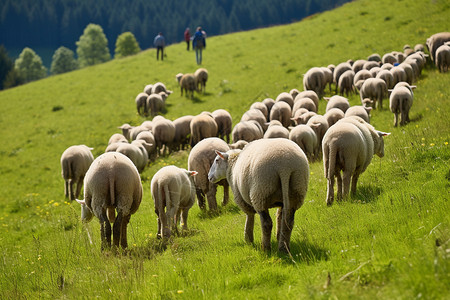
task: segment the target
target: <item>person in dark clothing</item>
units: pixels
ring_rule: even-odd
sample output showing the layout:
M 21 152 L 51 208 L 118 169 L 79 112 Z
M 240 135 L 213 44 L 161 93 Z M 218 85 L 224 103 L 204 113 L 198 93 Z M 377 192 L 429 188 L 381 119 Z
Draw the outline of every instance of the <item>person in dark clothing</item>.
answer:
M 192 45 L 195 50 L 196 54 L 196 60 L 198 65 L 200 65 L 202 62 L 202 51 L 205 47 L 206 49 L 206 38 L 205 40 L 206 33 L 203 32 L 201 27 L 198 27 L 196 32 L 195 32 Z
M 190 40 L 191 36 L 190 33 L 190 29 L 188 28 L 187 27 L 184 33 L 184 38 L 187 44 L 187 51 L 189 51 L 190 47 Z
M 157 50 L 157 60 L 159 60 L 159 53 L 161 53 L 161 60 L 165 59 L 164 58 L 164 55 L 165 39 L 161 32 L 155 37 L 154 42 L 154 46 L 156 46 Z

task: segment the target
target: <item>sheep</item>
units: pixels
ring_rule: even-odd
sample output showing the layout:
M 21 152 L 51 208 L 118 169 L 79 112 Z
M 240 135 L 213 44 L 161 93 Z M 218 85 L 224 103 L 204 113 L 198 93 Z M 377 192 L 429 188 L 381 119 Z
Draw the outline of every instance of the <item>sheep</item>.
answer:
M 118 143 L 123 142 L 128 143 L 128 141 L 123 134 L 115 133 L 110 138 L 108 142 L 108 145 L 115 143 Z
M 129 134 L 130 140 L 135 140 L 138 134 L 145 131 L 148 131 L 147 127 L 145 127 L 141 125 L 134 127 L 130 130 Z
M 425 47 L 424 46 L 423 44 L 416 44 L 414 47 L 414 51 L 417 52 L 424 52 Z
M 373 78 L 374 76 L 374 79 L 381 70 L 381 67 L 374 67 L 370 69 L 370 72 Z
M 389 99 L 391 112 L 394 113 L 394 126 L 397 127 L 398 123 L 398 115 L 399 113 L 401 118 L 400 125 L 402 126 L 409 122 L 409 111 L 412 106 L 413 102 L 413 93 L 412 89 L 416 86 L 411 86 L 405 82 L 401 82 L 396 85 L 392 91 Z
M 175 127 L 172 121 L 161 117 L 155 121 L 155 117 L 153 120 L 153 134 L 155 139 L 156 147 L 156 151 L 158 155 L 166 155 L 172 151 L 172 146 L 175 135 Z
M 230 149 L 240 149 L 242 150 L 248 143 L 248 142 L 244 140 L 240 140 L 232 144 L 229 144 Z
M 192 171 L 194 170 L 198 172 L 197 176 L 194 177 L 194 182 L 199 206 L 202 210 L 206 210 L 205 195 L 207 200 L 209 209 L 211 211 L 216 211 L 217 209 L 216 195 L 217 189 L 217 185 L 223 186 L 224 190 L 224 195 L 222 205 L 225 206 L 229 200 L 229 186 L 226 180 L 219 181 L 215 183 L 208 181 L 208 172 L 213 162 L 216 155 L 214 151 L 218 150 L 226 152 L 230 149 L 226 142 L 216 137 L 208 138 L 201 141 L 191 149 L 188 159 L 188 170 Z
M 153 84 L 149 84 L 145 86 L 143 92 L 147 94 L 148 95 L 150 95 L 152 92 Z
M 298 99 L 305 98 L 305 97 L 309 98 L 314 101 L 316 108 L 319 109 L 319 97 L 316 92 L 315 92 L 311 90 L 307 90 L 300 92 L 294 99 L 294 104 Z
M 324 83 L 323 90 L 325 90 L 327 83 L 329 87 L 329 91 L 331 94 L 331 85 L 333 82 L 333 71 L 327 67 L 321 67 L 321 69 L 324 74 Z M 293 99 L 295 99 L 295 96 L 293 96 Z
M 287 103 L 283 101 L 280 101 L 275 103 L 270 112 L 269 120 L 271 121 L 273 120 L 277 120 L 281 122 L 283 126 L 287 128 L 291 123 L 291 118 L 290 120 L 291 114 L 291 107 Z
M 405 76 L 407 76 L 404 69 L 402 67 L 396 66 L 389 70 L 392 74 L 394 79 L 393 83 L 394 87 L 398 82 L 406 81 L 407 77 Z
M 108 152 L 112 152 L 116 151 L 118 147 L 123 143 L 121 142 L 114 142 L 110 144 L 105 148 L 105 153 Z M 128 143 L 128 142 L 129 141 L 125 142 Z
M 352 66 L 347 62 L 343 62 L 339 64 L 338 64 L 335 69 L 333 73 L 333 80 L 336 85 L 335 93 L 337 93 L 338 89 L 338 87 L 337 85 L 339 81 L 339 77 L 346 71 L 348 70 L 352 70 Z
M 146 93 L 142 92 L 136 96 L 135 101 L 138 115 L 146 115 L 148 110 L 147 109 L 147 99 L 148 95 Z
M 254 120 L 258 122 L 263 129 L 264 130 L 267 128 L 265 124 L 266 124 L 267 121 L 264 115 L 261 110 L 253 108 L 254 109 L 250 109 L 243 114 L 240 120 L 241 122 L 244 121 Z
M 150 115 L 154 116 L 163 111 L 164 111 L 165 107 L 165 101 L 168 95 L 164 92 L 159 92 L 161 93 L 152 94 L 147 97 L 147 107 L 150 111 Z
M 367 78 L 364 82 L 360 90 L 360 96 L 361 102 L 366 98 L 368 98 L 374 102 L 374 107 L 382 109 L 382 103 L 383 99 L 387 96 L 388 92 L 386 83 L 383 79 L 377 78 Z
M 296 97 L 300 92 L 298 89 L 294 88 L 295 89 L 291 89 L 289 93 L 292 97 L 294 100 Z
M 292 111 L 291 115 L 295 115 L 295 112 L 300 109 L 303 108 L 309 110 L 307 111 L 317 112 L 318 111 L 316 106 L 314 102 L 311 98 L 305 97 L 303 98 L 296 98 L 296 100 L 292 109 Z
M 118 247 L 127 248 L 127 228 L 131 215 L 137 211 L 140 205 L 142 198 L 143 190 L 140 177 L 136 168 L 130 159 L 121 153 L 113 152 L 109 152 L 101 155 L 94 160 L 86 174 L 84 181 L 84 200 L 77 200 L 81 205 L 81 219 L 85 222 L 89 222 L 94 215 L 100 220 L 101 232 L 102 250 L 111 247 L 111 227 L 110 223 L 114 223 L 113 228 L 113 246 Z M 114 215 L 117 210 L 117 216 Z
M 300 124 L 292 128 L 289 134 L 289 139 L 297 144 L 303 151 L 307 157 L 309 161 L 313 161 L 313 160 L 318 158 L 319 143 L 318 142 L 317 136 L 315 132 L 311 127 L 304 124 Z
M 435 63 L 436 53 L 437 49 L 446 42 L 450 40 L 450 32 L 441 32 L 431 35 L 426 41 L 426 46 L 431 56 L 431 60 Z
M 359 59 L 355 61 L 352 66 L 352 69 L 356 75 L 359 71 L 363 70 L 363 68 L 364 64 L 368 61 L 363 59 Z
M 356 116 L 353 116 L 342 119 L 328 129 L 323 139 L 322 145 L 324 172 L 327 182 L 327 195 L 326 202 L 329 207 L 334 201 L 334 181 L 337 176 L 337 199 L 340 201 L 349 194 L 350 180 L 351 182 L 351 194 L 355 193 L 358 178 L 365 170 L 370 163 L 374 154 L 376 154 L 380 157 L 384 157 L 384 143 L 382 137 L 389 134 L 374 130 L 372 126 Z M 341 178 L 341 171 L 344 173 Z
M 269 115 L 272 108 L 275 103 L 275 100 L 271 98 L 266 98 L 261 102 L 267 107 L 268 111 L 268 115 Z
M 267 107 L 264 103 L 260 102 L 255 102 L 250 106 L 249 110 L 254 109 L 258 109 L 262 112 L 266 119 L 266 121 L 269 121 L 269 111 Z
M 394 54 L 391 53 L 387 53 L 383 55 L 382 60 L 382 64 L 391 63 L 389 64 L 396 65 L 394 64 L 398 63 L 397 59 L 394 55 Z
M 345 114 L 345 112 L 350 106 L 348 99 L 342 96 L 336 95 L 333 96 L 329 98 L 325 97 L 323 98 L 328 101 L 326 108 L 326 112 L 333 108 L 338 108 L 342 110 Z
M 168 90 L 164 84 L 165 83 L 160 82 L 156 82 L 158 83 L 153 84 L 151 92 L 151 94 L 160 94 L 158 93 L 163 92 L 169 95 L 173 92 L 169 90 Z
M 140 173 L 143 171 L 148 162 L 148 154 L 146 150 L 145 152 L 141 149 L 146 149 L 141 145 L 136 144 L 133 140 L 132 144 L 122 143 L 121 142 L 119 146 L 116 150 L 116 152 L 122 153 L 130 159 L 136 167 Z M 110 153 L 109 150 L 108 153 Z
M 404 69 L 406 76 L 406 80 L 404 80 L 410 84 L 412 84 L 415 80 L 414 71 L 411 65 L 407 63 L 403 62 L 397 67 L 400 67 Z
M 368 61 L 363 65 L 363 69 L 370 70 L 373 68 L 381 66 L 379 62 L 372 61 Z
M 275 102 L 283 101 L 287 103 L 292 108 L 294 103 L 294 99 L 290 94 L 286 92 L 283 92 L 279 94 L 275 100 Z
M 133 127 L 130 124 L 126 123 L 117 128 L 122 130 L 123 137 L 124 135 L 127 140 L 130 140 L 130 131 Z
M 382 60 L 381 56 L 377 53 L 372 53 L 374 54 L 369 55 L 367 59 L 368 61 L 372 61 L 381 62 Z
M 82 186 L 85 175 L 94 159 L 92 152 L 90 151 L 94 149 L 84 145 L 74 145 L 66 149 L 61 156 L 60 162 L 62 171 L 61 170 L 61 174 L 65 182 L 64 189 L 65 197 L 73 201 L 74 199 L 78 197 L 81 191 Z M 76 183 L 76 189 L 74 193 L 73 186 Z
M 447 72 L 449 68 L 450 64 L 450 46 L 446 44 L 445 44 L 438 47 L 435 54 L 435 64 L 437 68 L 438 68 L 440 72 Z
M 318 95 L 322 95 L 325 84 L 325 76 L 321 68 L 317 67 L 312 67 L 314 68 L 309 69 L 303 77 L 303 86 L 304 90 L 311 90 L 315 91 Z
M 370 112 L 372 109 L 372 107 L 369 107 L 361 105 L 362 106 L 351 106 L 345 113 L 344 117 L 355 116 L 361 117 L 365 122 L 370 123 Z
M 272 220 L 269 214 L 269 208 L 279 207 L 277 214 L 277 225 L 276 234 L 278 241 L 278 250 L 288 254 L 290 250 L 290 239 L 294 223 L 295 212 L 302 206 L 307 192 L 309 179 L 309 165 L 305 154 L 297 144 L 287 139 L 262 139 L 250 143 L 242 150 L 232 150 L 225 152 L 215 150 L 217 155 L 209 171 L 208 178 L 211 182 L 217 182 L 223 179 L 227 180 L 232 189 L 236 204 L 246 213 L 245 240 L 253 244 L 254 238 L 253 233 L 255 212 L 260 215 L 262 232 L 262 249 L 269 252 L 271 248 L 271 241 Z
M 369 78 L 373 77 L 370 71 L 363 69 L 362 69 L 356 73 L 355 74 L 353 80 L 353 85 L 355 86 L 358 81 L 361 80 L 365 80 Z
M 135 140 L 137 141 L 142 140 L 146 142 L 147 143 L 143 145 L 147 151 L 149 160 L 154 160 L 154 159 L 156 155 L 156 145 L 155 138 L 152 132 L 148 131 L 142 131 L 137 135 Z
M 338 86 L 339 92 L 342 95 L 346 94 L 347 98 L 350 91 L 351 93 L 353 90 L 353 82 L 355 74 L 353 70 L 348 70 L 344 72 L 339 78 Z
M 380 66 L 381 70 L 390 70 L 395 66 L 389 63 L 387 63 Z
M 213 110 L 212 115 L 217 124 L 218 130 L 218 137 L 224 140 L 228 143 L 230 143 L 230 136 L 232 129 L 232 117 L 230 113 L 224 109 L 218 109 L 214 111 Z M 262 103 L 260 104 L 265 107 Z
M 281 122 L 277 120 L 274 120 L 270 121 L 269 125 L 265 133 L 264 134 L 263 138 L 288 138 L 289 136 L 289 130 L 281 124 Z
M 251 121 L 242 121 L 236 124 L 233 128 L 232 133 L 232 137 L 233 143 L 235 143 L 241 140 L 246 140 L 244 141 L 250 142 L 254 140 L 261 139 L 263 138 L 264 133 L 263 129 L 259 123 L 253 120 L 249 120 Z
M 329 128 L 328 119 L 321 115 L 316 115 L 312 117 L 311 117 L 306 124 L 307 126 L 311 127 L 314 131 L 316 133 L 319 144 L 320 145 L 322 141 L 324 135 L 328 129 Z
M 394 78 L 392 74 L 389 70 L 380 70 L 380 71 L 376 76 L 376 78 L 379 78 L 385 81 L 386 85 L 388 89 L 392 89 L 394 85 Z
M 208 71 L 204 68 L 199 68 L 194 72 L 196 88 L 197 90 L 202 92 L 203 93 L 205 92 L 206 84 L 206 83 L 208 79 Z
M 185 146 L 189 145 L 190 134 L 191 134 L 190 128 L 190 124 L 194 116 L 190 115 L 186 115 L 178 118 L 173 121 L 173 124 L 175 128 L 175 133 L 173 141 L 173 144 L 174 150 L 185 150 Z
M 179 221 L 183 231 L 188 230 L 187 221 L 189 209 L 193 206 L 195 199 L 195 189 L 193 180 L 193 176 L 197 175 L 197 171 L 189 171 L 173 165 L 163 167 L 156 172 L 152 178 L 151 183 L 151 194 L 154 201 L 155 211 L 158 218 L 158 226 L 157 237 L 168 239 L 173 231 L 178 233 L 177 225 Z
M 295 122 L 296 125 L 302 124 L 306 124 L 309 120 L 311 118 L 316 115 L 317 115 L 317 113 L 308 111 L 309 112 L 301 114 L 290 119 Z
M 149 120 L 145 120 L 145 121 L 141 123 L 141 126 L 145 128 L 149 131 L 151 131 L 153 127 L 153 122 Z
M 188 98 L 190 94 L 190 96 L 191 100 L 194 96 L 194 91 L 197 91 L 196 86 L 195 75 L 191 73 L 185 74 L 179 73 L 175 76 L 180 86 L 181 92 L 181 96 L 183 96 L 183 89 L 185 92 L 185 94 Z
M 324 116 L 327 120 L 329 127 L 330 127 L 335 124 L 338 120 L 342 119 L 345 116 L 343 111 L 341 109 L 337 108 L 331 108 L 331 109 L 327 111 L 324 115 Z
M 191 147 L 193 147 L 199 142 L 203 139 L 210 137 L 216 137 L 218 134 L 218 127 L 216 122 L 211 114 L 206 112 L 201 113 L 201 114 L 194 116 L 190 124 L 191 137 L 190 142 Z

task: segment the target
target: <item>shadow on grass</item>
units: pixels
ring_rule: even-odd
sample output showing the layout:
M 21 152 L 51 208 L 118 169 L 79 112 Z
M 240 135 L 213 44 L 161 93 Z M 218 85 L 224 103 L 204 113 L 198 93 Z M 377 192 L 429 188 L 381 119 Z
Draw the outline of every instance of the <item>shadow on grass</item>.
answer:
M 382 192 L 382 188 L 376 186 L 370 185 L 365 185 L 361 186 L 358 186 L 357 190 L 355 195 L 354 195 L 349 199 L 351 202 L 358 203 L 362 203 L 362 204 L 374 202 L 380 196 Z
M 238 206 L 234 205 L 235 204 L 228 203 L 228 204 L 224 206 L 222 205 L 218 205 L 218 209 L 216 211 L 204 210 L 200 210 L 200 211 L 197 215 L 197 217 L 203 220 L 209 219 L 213 219 L 223 214 L 229 214 L 227 213 L 234 214 L 239 214 L 241 211 Z
M 285 263 L 294 264 L 298 263 L 307 264 L 312 264 L 318 261 L 328 260 L 328 254 L 327 250 L 319 247 L 306 241 L 291 241 L 290 246 L 290 254 L 282 253 L 278 251 L 278 244 L 276 240 L 272 242 L 272 251 L 270 255 L 272 256 L 281 258 Z

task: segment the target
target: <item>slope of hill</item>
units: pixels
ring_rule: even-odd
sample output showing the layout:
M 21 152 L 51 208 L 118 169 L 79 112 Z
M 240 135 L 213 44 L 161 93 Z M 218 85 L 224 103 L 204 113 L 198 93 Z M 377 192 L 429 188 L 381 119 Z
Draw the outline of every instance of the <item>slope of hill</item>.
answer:
M 255 229 L 255 245 L 245 244 L 243 238 L 244 214 L 231 203 L 217 215 L 202 213 L 196 204 L 189 216 L 190 231 L 184 236 L 174 237 L 165 250 L 155 237 L 156 221 L 149 187 L 152 176 L 162 166 L 170 164 L 186 167 L 188 152 L 180 152 L 156 161 L 143 173 L 144 199 L 139 211 L 132 217 L 128 228 L 130 249 L 126 256 L 100 251 L 99 222 L 83 224 L 79 221 L 79 206 L 75 203 L 64 202 L 59 160 L 63 151 L 71 145 L 84 144 L 94 147 L 95 157 L 103 152 L 109 138 L 123 122 L 137 125 L 146 119 L 136 114 L 134 99 L 146 84 L 162 81 L 174 92 L 167 100 L 167 118 L 174 119 L 180 116 L 223 108 L 229 110 L 235 125 L 252 103 L 294 88 L 301 89 L 301 77 L 310 67 L 326 65 L 402 49 L 404 44 L 425 43 L 426 38 L 437 32 L 448 31 L 449 1 L 375 1 L 363 0 L 349 3 L 335 10 L 313 16 L 299 23 L 209 38 L 203 64 L 210 73 L 205 95 L 198 95 L 192 100 L 181 96 L 174 74 L 192 72 L 197 68 L 194 52 L 186 52 L 183 43 L 167 47 L 167 59 L 157 62 L 154 49 L 137 55 L 61 75 L 0 92 L 0 126 L 3 130 L 0 148 L 0 206 L 1 298 L 115 297 L 120 298 L 290 298 L 423 298 L 444 299 L 450 294 L 449 261 L 449 147 L 449 74 L 440 74 L 432 65 L 426 68 L 417 84 L 410 125 L 393 128 L 393 115 L 387 110 L 372 112 L 372 124 L 379 129 L 393 134 L 385 139 L 386 156 L 382 159 L 376 158 L 361 177 L 355 197 L 329 208 L 325 206 L 326 185 L 321 162 L 312 163 L 310 185 L 306 201 L 296 214 L 296 224 L 292 234 L 291 256 L 261 252 L 259 221 Z M 359 104 L 358 96 L 351 95 L 351 104 Z M 324 112 L 325 104 L 322 100 L 318 111 Z

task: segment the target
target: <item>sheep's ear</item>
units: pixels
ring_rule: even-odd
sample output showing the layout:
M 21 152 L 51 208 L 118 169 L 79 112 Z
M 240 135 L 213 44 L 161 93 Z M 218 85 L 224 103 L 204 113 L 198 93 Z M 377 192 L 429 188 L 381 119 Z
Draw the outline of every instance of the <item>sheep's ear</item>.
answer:
M 221 159 L 226 160 L 227 160 L 228 156 L 225 152 L 221 152 L 217 150 L 215 150 L 215 152 Z
M 417 88 L 417 86 L 415 85 L 411 85 L 410 88 L 413 89 Z
M 76 199 L 77 202 L 82 205 L 86 205 L 85 200 L 82 200 Z
M 329 101 L 330 97 L 323 97 L 324 100 Z
M 380 132 L 382 131 L 377 131 L 378 135 L 381 137 L 390 135 L 392 133 Z

